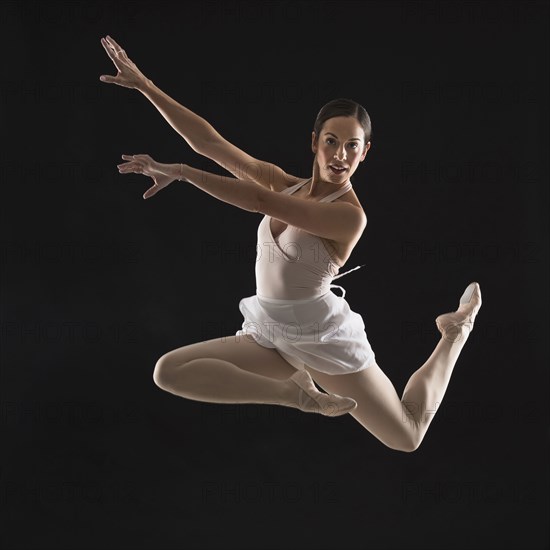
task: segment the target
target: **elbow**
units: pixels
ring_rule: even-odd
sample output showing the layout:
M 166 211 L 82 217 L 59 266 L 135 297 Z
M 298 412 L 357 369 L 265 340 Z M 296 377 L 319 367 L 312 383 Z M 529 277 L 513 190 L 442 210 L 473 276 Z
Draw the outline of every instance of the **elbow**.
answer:
M 365 213 L 361 210 L 354 207 L 353 224 L 352 222 L 353 229 L 352 233 L 355 238 L 359 238 L 363 234 L 367 224 L 367 219 Z
M 257 213 L 264 213 L 264 206 L 266 198 L 266 193 L 270 192 L 254 183 L 254 187 L 251 193 L 252 197 L 252 212 Z
M 367 224 L 367 218 L 365 214 L 363 212 L 361 223 L 361 229 L 360 234 L 363 234 L 366 228 Z
M 204 139 L 189 141 L 188 139 L 188 143 L 195 152 L 200 155 L 211 159 L 214 155 L 213 150 L 215 148 L 215 144 L 213 140 L 206 138 L 202 138 Z
M 213 159 L 216 149 L 218 148 L 221 141 L 221 137 L 205 120 L 204 122 L 209 126 L 208 130 L 204 130 L 200 136 L 196 136 L 192 143 L 186 138 L 189 144 L 195 152 L 203 156 Z

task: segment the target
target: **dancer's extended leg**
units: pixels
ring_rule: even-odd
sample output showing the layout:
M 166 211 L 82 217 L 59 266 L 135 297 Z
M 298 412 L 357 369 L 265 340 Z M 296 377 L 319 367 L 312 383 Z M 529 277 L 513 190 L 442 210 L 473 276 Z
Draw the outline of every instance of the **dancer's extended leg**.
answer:
M 438 407 L 442 401 L 454 367 L 472 329 L 474 320 L 481 305 L 481 295 L 478 283 L 473 283 L 466 288 L 457 311 L 439 316 L 435 322 L 443 335 L 426 363 L 412 374 L 404 390 L 402 398 L 398 396 L 392 383 L 376 363 L 370 367 L 356 373 L 341 375 L 328 375 L 306 367 L 316 382 L 327 391 L 351 397 L 358 402 L 358 407 L 350 413 L 357 421 L 390 448 L 403 451 L 412 451 L 417 449 L 424 437 Z
M 469 329 L 463 328 L 459 331 L 454 331 L 454 334 L 460 333 L 460 338 L 455 341 L 447 339 L 443 336 L 427 361 L 416 371 L 412 374 L 405 387 L 401 400 L 407 411 L 407 417 L 403 421 L 410 421 L 409 427 L 413 433 L 412 441 L 414 449 L 419 446 L 438 408 L 442 402 L 446 391 L 455 365 L 469 335 Z
M 422 367 L 413 373 L 405 387 L 401 401 L 410 413 L 411 427 L 415 432 L 416 446 L 420 444 L 445 394 L 456 362 L 471 332 L 475 318 L 481 306 L 481 295 L 478 283 L 471 283 L 467 288 L 461 298 L 457 311 L 439 316 L 435 321 L 442 334 L 441 339 L 429 358 Z

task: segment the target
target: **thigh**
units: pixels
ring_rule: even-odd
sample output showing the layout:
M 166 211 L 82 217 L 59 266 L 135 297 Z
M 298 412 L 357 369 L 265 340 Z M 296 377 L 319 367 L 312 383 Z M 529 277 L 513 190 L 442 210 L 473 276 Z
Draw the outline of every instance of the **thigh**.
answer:
M 340 375 L 331 375 L 317 371 L 306 365 L 306 369 L 318 385 L 327 392 L 355 399 L 359 405 L 350 414 L 366 429 L 386 445 L 391 448 L 400 450 L 411 446 L 414 436 L 414 432 L 409 424 L 409 416 L 391 381 L 375 362 L 373 365 L 359 372 Z
M 281 356 L 275 348 L 268 348 L 260 345 L 250 335 L 240 336 L 231 335 L 191 344 L 178 348 L 163 355 L 157 362 L 156 369 L 169 369 L 183 364 L 194 359 L 211 357 L 228 361 L 244 370 L 276 379 L 286 379 L 293 375 L 297 370 Z

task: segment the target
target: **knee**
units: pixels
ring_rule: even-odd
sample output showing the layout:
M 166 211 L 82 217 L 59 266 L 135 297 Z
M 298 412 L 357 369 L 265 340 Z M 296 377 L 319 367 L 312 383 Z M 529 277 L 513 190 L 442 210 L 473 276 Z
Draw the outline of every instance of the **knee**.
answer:
M 167 381 L 166 370 L 160 362 L 157 362 L 154 369 L 153 374 L 153 380 L 156 385 L 161 389 L 165 389 Z
M 400 436 L 397 440 L 394 440 L 391 444 L 386 441 L 385 445 L 393 450 L 409 453 L 415 451 L 420 447 L 421 439 L 414 434 L 407 432 Z
M 398 450 L 409 453 L 416 451 L 419 447 L 421 443 L 422 439 L 414 434 L 410 435 L 412 436 L 406 438 Z
M 419 444 L 406 444 L 408 445 L 403 445 L 402 447 L 397 450 L 399 450 L 403 452 L 409 453 L 413 452 L 417 450 L 419 446 Z
M 418 448 L 414 446 L 406 444 L 392 445 L 390 445 L 386 444 L 387 447 L 393 450 L 401 452 L 409 453 L 414 451 Z
M 410 444 L 401 444 L 399 445 L 387 445 L 390 449 L 402 452 L 409 453 L 414 451 L 417 450 L 418 446 Z
M 164 355 L 156 362 L 153 373 L 153 380 L 156 385 L 160 388 L 164 390 L 169 389 L 172 383 L 174 371 L 174 365 L 168 360 L 167 355 Z

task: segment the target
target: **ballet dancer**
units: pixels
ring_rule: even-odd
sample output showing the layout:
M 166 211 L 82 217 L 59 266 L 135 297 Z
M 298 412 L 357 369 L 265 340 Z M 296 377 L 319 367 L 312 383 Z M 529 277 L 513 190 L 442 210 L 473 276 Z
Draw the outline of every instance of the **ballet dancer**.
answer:
M 337 276 L 366 228 L 367 217 L 351 186 L 351 178 L 371 147 L 371 120 L 365 109 L 353 100 L 342 98 L 326 103 L 317 115 L 312 134 L 313 169 L 311 178 L 298 178 L 271 163 L 255 159 L 222 137 L 206 120 L 175 101 L 144 76 L 116 40 L 108 36 L 100 41 L 118 71 L 117 76 L 101 75 L 101 81 L 140 91 L 197 153 L 210 158 L 236 177 L 231 178 L 202 171 L 181 163 L 161 164 L 145 154 L 121 155 L 126 162 L 118 165 L 120 174 L 138 173 L 151 177 L 154 183 L 142 196 L 147 200 L 176 180 L 191 184 L 217 199 L 247 211 L 265 214 L 258 228 L 259 258 L 256 262 L 256 294 L 241 299 L 238 305 L 244 319 L 241 329 L 232 335 L 182 346 L 159 357 L 152 376 L 157 387 L 178 396 L 202 402 L 275 404 L 334 417 L 348 413 L 375 437 L 390 449 L 411 453 L 419 447 L 444 396 L 458 358 L 472 330 L 482 299 L 478 282 L 468 284 L 455 311 L 439 315 L 434 323 L 442 336 L 425 363 L 412 374 L 400 399 L 393 385 L 377 363 L 361 316 L 350 308 L 343 288 L 329 283 L 348 272 Z M 333 287 L 341 288 L 342 296 L 330 291 Z

